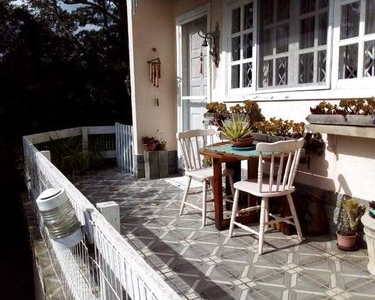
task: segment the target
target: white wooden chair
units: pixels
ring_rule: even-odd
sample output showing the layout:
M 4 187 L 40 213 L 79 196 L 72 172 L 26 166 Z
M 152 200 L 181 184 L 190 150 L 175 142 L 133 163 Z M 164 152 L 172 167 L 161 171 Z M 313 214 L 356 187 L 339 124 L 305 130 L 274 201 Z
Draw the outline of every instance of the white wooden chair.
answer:
M 299 162 L 301 149 L 304 143 L 303 137 L 299 140 L 281 141 L 273 143 L 257 143 L 256 150 L 260 152 L 258 171 L 258 178 L 239 181 L 234 184 L 235 192 L 229 231 L 229 238 L 233 235 L 234 224 L 250 232 L 259 236 L 258 254 L 263 254 L 263 248 L 264 232 L 267 231 L 268 225 L 275 223 L 284 222 L 295 226 L 301 242 L 303 237 L 291 194 L 295 191 L 293 184 Z M 286 195 L 292 216 L 280 217 L 276 216 L 269 213 L 269 198 L 278 197 Z M 251 211 L 260 209 L 260 219 L 259 232 L 253 229 L 235 221 L 236 214 Z M 238 210 L 239 190 L 261 198 L 261 204 Z M 266 179 L 263 172 L 265 165 L 269 166 L 269 175 Z M 270 215 L 274 220 L 269 220 Z M 279 161 L 278 166 L 274 163 Z M 266 160 L 263 159 L 267 156 Z
M 205 226 L 206 220 L 206 205 L 208 201 L 207 198 L 207 184 L 210 182 L 212 192 L 213 180 L 213 168 L 207 164 L 203 156 L 198 153 L 198 149 L 214 143 L 214 138 L 217 132 L 213 129 L 208 129 L 206 130 L 191 130 L 183 132 L 179 132 L 175 135 L 179 142 L 182 151 L 185 168 L 185 174 L 188 178 L 187 186 L 186 186 L 180 209 L 179 214 L 182 215 L 185 205 L 198 209 L 202 212 L 202 226 Z M 202 208 L 186 201 L 188 196 L 195 193 L 189 191 L 192 178 L 202 183 Z M 234 194 L 233 183 L 233 170 L 227 169 L 223 169 L 223 177 L 228 175 L 232 195 Z

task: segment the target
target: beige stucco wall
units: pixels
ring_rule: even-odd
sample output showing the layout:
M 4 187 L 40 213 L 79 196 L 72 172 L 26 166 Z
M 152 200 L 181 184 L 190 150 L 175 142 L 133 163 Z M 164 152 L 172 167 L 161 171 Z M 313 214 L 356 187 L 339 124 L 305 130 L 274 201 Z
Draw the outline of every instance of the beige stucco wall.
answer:
M 225 85 L 225 62 L 223 22 L 224 18 L 223 1 L 219 0 L 208 1 L 200 0 L 191 1 L 177 0 L 141 0 L 137 11 L 137 15 L 133 17 L 134 69 L 135 74 L 133 115 L 138 138 L 143 135 L 154 135 L 157 128 L 163 130 L 163 136 L 168 142 L 168 149 L 176 149 L 175 134 L 177 128 L 176 74 L 175 43 L 175 19 L 180 16 L 192 10 L 209 2 L 211 3 L 210 18 L 211 30 L 219 22 L 221 33 L 220 45 L 221 53 L 221 61 L 218 69 L 211 64 L 211 101 L 233 101 L 234 99 L 226 96 Z M 310 185 L 368 200 L 375 200 L 375 189 L 373 185 L 373 175 L 375 171 L 375 140 L 369 139 L 340 136 L 335 137 L 322 134 L 328 146 L 333 146 L 336 152 L 326 150 L 323 156 L 316 156 L 311 158 L 310 170 L 306 165 L 300 165 L 300 171 L 297 177 L 297 181 Z M 258 96 L 259 102 L 263 114 L 267 118 L 275 116 L 280 118 L 298 121 L 305 121 L 305 117 L 309 114 L 309 108 L 316 105 L 321 100 L 288 100 L 289 94 L 279 100 L 265 95 Z M 160 56 L 162 63 L 162 77 L 159 89 L 154 89 L 148 79 L 148 67 L 146 61 L 156 56 Z M 326 91 L 312 92 L 305 98 L 307 92 L 300 93 L 301 97 L 296 99 L 306 98 L 311 99 L 317 98 L 324 98 Z M 255 99 L 254 95 L 243 95 L 237 99 Z M 160 108 L 154 105 L 154 98 L 160 98 Z M 153 46 L 159 50 L 156 55 L 150 51 Z M 348 96 L 357 95 L 356 91 L 347 91 Z M 358 95 L 364 96 L 369 92 L 359 93 L 364 91 L 358 91 Z M 137 153 L 141 153 L 142 148 L 138 147 Z
M 322 156 L 311 156 L 310 168 L 305 164 L 300 164 L 296 181 L 305 184 L 344 194 L 351 195 L 366 200 L 375 200 L 375 194 L 374 180 L 375 170 L 375 140 L 366 138 L 328 135 L 323 134 L 327 149 Z M 310 101 L 312 100 L 300 101 L 295 100 L 285 101 L 275 100 L 277 101 L 260 101 L 259 104 L 264 115 L 267 119 L 274 116 L 284 119 L 291 119 L 299 122 L 303 121 L 306 123 L 305 117 L 309 114 L 309 109 L 317 104 L 322 100 Z M 329 102 L 335 103 L 333 100 Z
M 162 139 L 167 140 L 167 150 L 176 150 L 175 134 L 177 129 L 175 80 L 176 82 L 175 43 L 175 36 L 173 10 L 172 1 L 164 0 L 146 0 L 139 1 L 135 16 L 131 16 L 128 21 L 129 24 L 131 69 L 132 101 L 134 136 L 136 143 L 134 152 L 138 154 L 143 152 L 143 148 L 141 142 L 141 137 L 146 135 L 151 136 L 158 137 L 157 129 L 162 131 Z M 159 88 L 154 87 L 149 78 L 149 66 L 147 61 L 159 57 L 161 61 L 161 76 Z M 159 106 L 156 105 L 156 99 L 159 99 Z M 152 52 L 152 48 L 157 48 L 156 52 Z

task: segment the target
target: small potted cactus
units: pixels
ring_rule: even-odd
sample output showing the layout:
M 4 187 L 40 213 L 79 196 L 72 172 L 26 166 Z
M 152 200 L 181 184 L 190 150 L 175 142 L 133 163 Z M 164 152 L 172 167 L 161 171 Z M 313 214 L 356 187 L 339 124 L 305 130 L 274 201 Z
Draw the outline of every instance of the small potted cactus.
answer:
M 248 117 L 240 115 L 233 115 L 232 118 L 224 121 L 221 130 L 224 135 L 230 139 L 233 146 L 236 147 L 247 147 L 251 146 L 254 140 L 251 129 Z
M 340 220 L 337 232 L 336 231 L 338 244 L 339 249 L 344 250 L 352 250 L 356 249 L 357 232 L 360 219 L 365 212 L 366 208 L 362 205 L 360 205 L 358 201 L 352 198 L 351 199 L 343 200 L 342 205 L 342 209 L 340 215 Z

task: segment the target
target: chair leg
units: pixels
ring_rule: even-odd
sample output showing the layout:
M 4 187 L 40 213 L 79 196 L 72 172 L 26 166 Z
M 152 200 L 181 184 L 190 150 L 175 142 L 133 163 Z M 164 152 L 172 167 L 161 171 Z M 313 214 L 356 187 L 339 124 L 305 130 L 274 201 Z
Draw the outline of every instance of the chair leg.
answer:
M 185 204 L 188 194 L 188 193 L 190 186 L 192 178 L 190 175 L 188 178 L 188 182 L 186 187 L 184 193 L 182 201 L 180 208 L 179 215 L 182 215 Z
M 211 177 L 210 180 L 211 196 L 211 198 L 214 199 L 213 188 L 213 177 Z
M 258 251 L 259 255 L 263 254 L 263 249 L 264 233 L 265 213 L 265 209 L 267 198 L 262 198 L 261 203 L 260 221 L 259 232 L 259 238 Z
M 229 237 L 232 237 L 233 233 L 234 225 L 235 220 L 238 208 L 239 190 L 235 190 L 234 197 L 234 199 L 232 207 L 232 211 L 230 223 L 229 233 Z
M 207 196 L 207 182 L 208 181 L 204 180 L 202 182 L 202 216 L 202 227 L 204 227 L 206 223 L 206 214 Z
M 231 192 L 232 196 L 234 196 L 234 192 L 235 193 L 233 185 L 234 185 L 234 180 L 233 175 L 229 175 L 228 177 L 230 185 Z
M 268 223 L 269 221 L 269 200 L 270 199 L 266 198 L 265 203 L 265 215 L 264 220 L 265 218 L 265 223 Z M 264 228 L 264 232 L 267 232 L 268 228 L 268 224 L 266 224 Z
M 303 237 L 302 232 L 295 208 L 292 197 L 289 193 L 287 196 L 287 197 L 291 213 L 293 217 L 294 222 L 297 232 L 298 236 L 301 242 L 303 239 Z

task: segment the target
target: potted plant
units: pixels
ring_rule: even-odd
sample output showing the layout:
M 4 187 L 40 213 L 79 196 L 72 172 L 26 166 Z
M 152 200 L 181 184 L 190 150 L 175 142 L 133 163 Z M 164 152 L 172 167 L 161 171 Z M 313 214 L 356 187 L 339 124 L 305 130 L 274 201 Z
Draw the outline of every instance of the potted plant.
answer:
M 224 103 L 217 102 L 213 102 L 206 104 L 207 111 L 204 115 L 205 119 L 204 124 L 217 126 L 220 130 L 224 121 L 229 119 L 234 116 L 239 115 L 248 117 L 248 121 L 252 130 L 253 130 L 253 123 L 264 120 L 264 116 L 261 114 L 261 110 L 257 102 L 252 100 L 246 100 L 241 104 L 237 104 L 230 107 L 229 111 Z
M 156 139 L 153 137 L 147 136 L 143 136 L 142 138 L 142 142 L 144 146 L 145 150 L 150 151 L 155 151 L 160 142 Z
M 351 199 L 343 200 L 342 205 L 340 216 L 340 220 L 337 232 L 337 237 L 338 245 L 339 249 L 344 250 L 352 250 L 356 249 L 357 229 L 358 229 L 359 221 L 364 213 L 366 208 L 362 205 L 360 205 L 358 201 L 352 198 Z
M 359 126 L 375 126 L 375 99 L 373 96 L 372 98 L 354 99 L 348 99 L 340 100 L 339 104 L 332 104 L 328 102 L 323 101 L 314 107 L 311 107 L 310 110 L 311 114 L 306 117 L 307 121 L 312 124 L 344 125 Z
M 166 146 L 167 142 L 164 140 L 160 140 L 158 147 L 158 150 L 166 150 Z
M 230 139 L 233 146 L 238 147 L 247 147 L 251 146 L 254 140 L 251 129 L 248 117 L 243 115 L 233 115 L 232 118 L 224 121 L 221 128 L 222 133 Z
M 304 135 L 305 126 L 304 122 L 297 123 L 292 120 L 284 120 L 280 118 L 273 117 L 268 120 L 264 120 L 259 122 L 255 122 L 254 125 L 256 133 L 254 133 L 255 139 L 268 142 L 274 142 L 279 140 L 283 140 L 287 139 L 294 138 L 298 139 Z
M 368 252 L 369 262 L 367 266 L 369 272 L 373 275 L 375 275 L 375 201 L 371 201 L 369 205 L 369 210 L 365 213 L 361 219 L 361 221 L 364 227 L 365 238 L 366 238 Z

